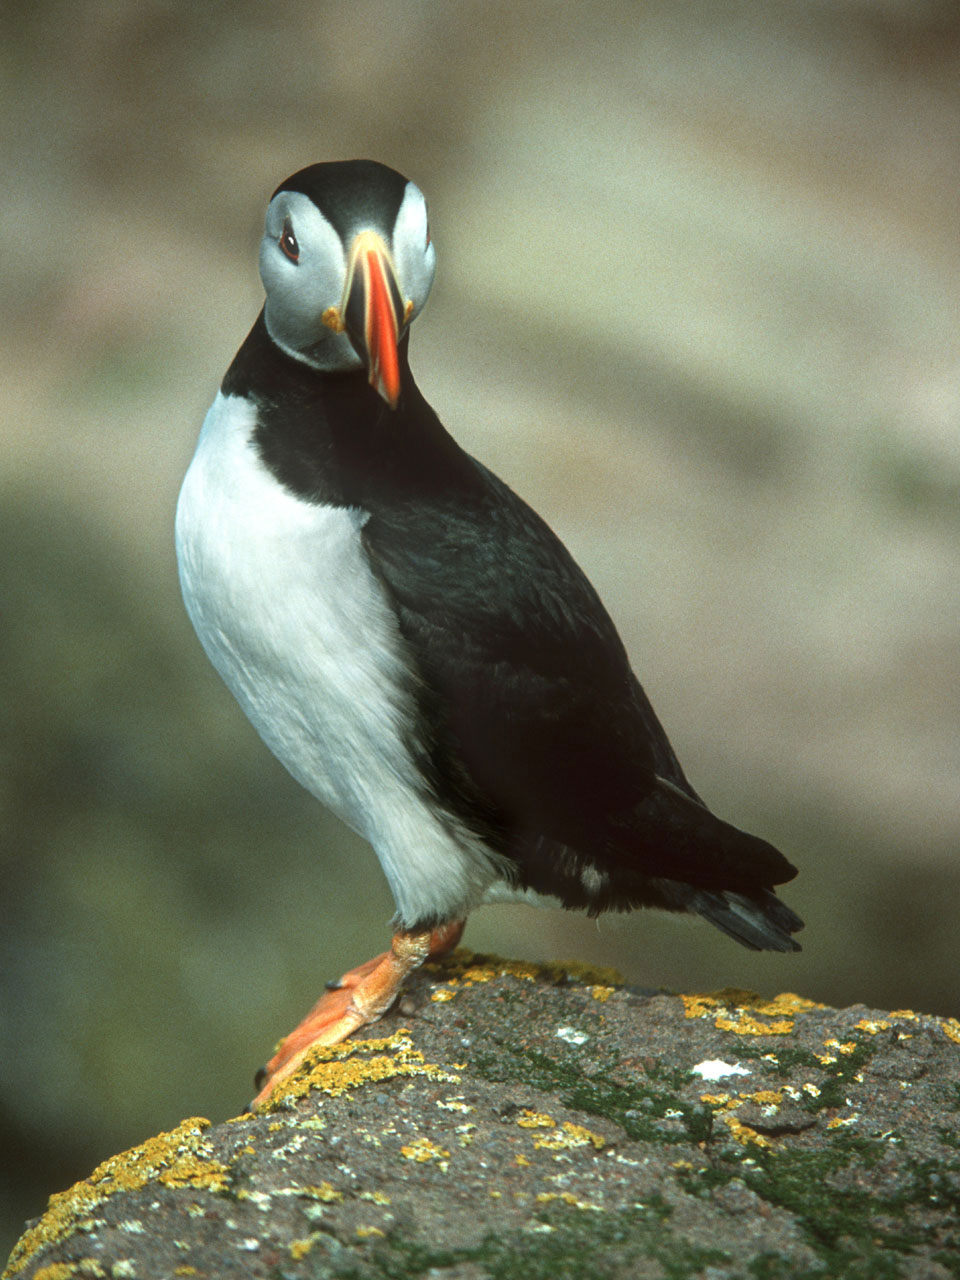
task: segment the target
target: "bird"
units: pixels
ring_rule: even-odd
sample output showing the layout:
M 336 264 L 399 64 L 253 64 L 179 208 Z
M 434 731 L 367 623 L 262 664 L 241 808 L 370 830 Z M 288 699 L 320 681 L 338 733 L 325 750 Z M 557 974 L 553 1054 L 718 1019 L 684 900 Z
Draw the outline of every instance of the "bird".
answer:
M 209 658 L 264 741 L 297 781 L 373 846 L 396 903 L 390 948 L 331 984 L 258 1075 L 257 1107 L 296 1071 L 313 1046 L 337 1044 L 388 1011 L 412 971 L 457 946 L 469 913 L 484 902 L 524 901 L 591 913 L 650 907 L 698 915 L 749 949 L 795 952 L 802 921 L 775 893 L 797 870 L 776 847 L 715 817 L 687 779 L 596 590 L 545 520 L 451 437 L 416 385 L 409 363 L 409 333 L 430 292 L 437 260 L 424 196 L 416 184 L 381 162 L 357 159 L 310 164 L 282 182 L 269 200 L 258 262 L 266 299 L 206 415 L 176 506 L 176 551 L 185 608 Z

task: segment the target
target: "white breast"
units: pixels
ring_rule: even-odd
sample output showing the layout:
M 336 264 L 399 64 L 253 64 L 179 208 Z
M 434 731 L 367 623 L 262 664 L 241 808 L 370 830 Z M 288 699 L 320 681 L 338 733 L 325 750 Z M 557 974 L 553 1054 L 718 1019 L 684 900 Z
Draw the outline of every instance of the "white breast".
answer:
M 422 784 L 405 743 L 415 722 L 415 710 L 404 680 L 403 646 L 392 610 L 366 560 L 360 538 L 364 512 L 309 503 L 287 492 L 263 464 L 251 439 L 256 420 L 255 406 L 243 397 L 219 395 L 208 413 L 177 504 L 176 543 L 185 607 L 210 658 L 269 747 L 298 781 L 373 844 L 392 888 L 401 923 L 465 915 L 499 876 L 495 861 L 484 846 L 422 795 Z

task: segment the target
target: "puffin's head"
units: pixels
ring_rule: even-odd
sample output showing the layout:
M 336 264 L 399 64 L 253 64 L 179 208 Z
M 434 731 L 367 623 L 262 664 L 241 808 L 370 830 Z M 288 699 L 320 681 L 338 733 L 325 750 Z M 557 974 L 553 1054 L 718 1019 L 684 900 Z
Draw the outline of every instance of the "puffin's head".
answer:
M 371 384 L 391 407 L 396 407 L 401 389 L 397 347 L 407 327 L 426 302 L 435 272 L 435 252 L 429 233 L 425 199 L 418 188 L 395 171 L 374 161 L 355 160 L 312 165 L 291 176 L 276 190 L 268 207 L 260 253 L 260 272 L 266 292 L 265 319 L 270 337 L 291 356 L 324 371 L 345 371 L 366 366 Z

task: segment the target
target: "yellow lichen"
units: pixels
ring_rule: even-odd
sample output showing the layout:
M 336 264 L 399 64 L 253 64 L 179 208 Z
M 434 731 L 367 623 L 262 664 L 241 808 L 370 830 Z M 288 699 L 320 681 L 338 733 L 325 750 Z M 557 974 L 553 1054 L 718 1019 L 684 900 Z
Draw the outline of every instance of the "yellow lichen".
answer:
M 359 1199 L 369 1201 L 376 1204 L 384 1206 L 392 1204 L 390 1196 L 380 1191 L 364 1191 L 359 1194 Z
M 536 1149 L 560 1150 L 569 1149 L 591 1145 L 598 1151 L 606 1145 L 606 1139 L 583 1126 L 577 1125 L 570 1122 L 564 1122 L 560 1130 L 547 1136 L 540 1137 L 534 1143 Z
M 828 1121 L 827 1128 L 832 1129 L 849 1126 L 855 1123 L 859 1116 L 855 1113 L 847 1117 L 835 1117 Z
M 880 1020 L 862 1019 L 856 1025 L 856 1029 L 864 1031 L 871 1035 L 875 1035 L 879 1032 L 883 1030 L 889 1029 L 890 1023 L 886 1020 Z
M 4 1273 L 5 1280 L 18 1274 L 38 1249 L 66 1238 L 90 1218 L 94 1211 L 105 1199 L 121 1191 L 134 1191 L 152 1182 L 175 1188 L 189 1187 L 216 1192 L 224 1190 L 230 1178 L 229 1168 L 212 1158 L 212 1147 L 200 1136 L 211 1122 L 202 1118 L 189 1118 L 171 1131 L 160 1134 L 137 1147 L 113 1157 L 99 1165 L 89 1177 L 65 1191 L 51 1196 L 47 1210 L 37 1225 L 26 1232 L 15 1247 Z
M 310 1185 L 297 1189 L 297 1193 L 325 1203 L 334 1203 L 344 1200 L 343 1192 L 338 1190 L 328 1181 L 324 1181 L 318 1185 Z
M 835 1038 L 828 1038 L 824 1043 L 824 1047 L 830 1049 L 834 1049 L 839 1053 L 845 1055 L 853 1054 L 857 1047 L 856 1043 L 851 1041 L 842 1043 Z
M 715 1016 L 717 1011 L 725 1008 L 727 1004 L 739 997 L 754 998 L 753 993 L 733 988 L 728 988 L 712 993 L 680 994 L 685 1008 L 685 1015 L 688 1019 Z
M 763 1148 L 769 1148 L 772 1144 L 769 1140 L 750 1127 L 742 1123 L 732 1114 L 724 1114 L 721 1118 L 728 1128 L 734 1140 L 743 1145 L 751 1144 Z
M 560 967 L 560 971 L 567 979 L 588 985 L 618 987 L 624 984 L 623 975 L 615 968 L 608 966 L 600 966 L 574 961 L 565 961 Z M 549 976 L 553 977 L 552 969 Z
M 960 1044 L 960 1021 L 956 1018 L 950 1017 L 940 1020 L 940 1026 L 948 1038 L 955 1043 Z
M 519 1167 L 530 1167 L 531 1161 L 524 1155 L 522 1153 L 518 1153 L 515 1157 L 515 1164 Z
M 815 1001 L 792 992 L 784 992 L 766 1001 L 761 1000 L 757 1007 L 757 1011 L 763 1014 L 772 1016 L 782 1013 L 796 1014 L 816 1009 L 821 1010 L 828 1008 L 824 1003 Z
M 339 1045 L 312 1049 L 295 1075 L 278 1086 L 258 1110 L 263 1112 L 313 1091 L 321 1091 L 332 1098 L 365 1084 L 380 1082 L 400 1076 L 421 1076 L 449 1083 L 458 1083 L 460 1078 L 433 1064 L 427 1063 L 422 1054 L 414 1048 L 408 1030 L 401 1028 L 389 1037 L 348 1041 Z
M 614 993 L 616 989 L 614 986 L 598 985 L 591 986 L 591 994 L 594 1000 L 601 1002 L 606 1002 Z
M 175 1267 L 173 1274 L 176 1276 L 187 1277 L 201 1274 L 196 1267 L 188 1265 Z
M 474 1132 L 478 1126 L 471 1123 L 467 1123 L 457 1127 L 458 1142 L 461 1147 L 465 1147 L 471 1145 L 474 1139 Z
M 540 1204 L 547 1204 L 555 1201 L 559 1201 L 582 1210 L 601 1212 L 603 1207 L 593 1203 L 581 1200 L 569 1192 L 546 1192 L 537 1194 L 536 1202 Z
M 712 1106 L 722 1107 L 731 1103 L 732 1099 L 730 1093 L 722 1093 L 718 1094 L 700 1094 L 700 1101 Z M 736 1105 L 739 1105 L 739 1100 L 736 1100 Z
M 294 1240 L 290 1242 L 288 1249 L 291 1256 L 295 1261 L 299 1261 L 312 1250 L 317 1238 L 316 1234 L 311 1236 Z
M 385 1237 L 385 1232 L 381 1229 L 375 1226 L 369 1225 L 361 1225 L 356 1228 L 356 1236 L 360 1239 L 365 1239 L 373 1237 Z
M 401 1153 L 406 1159 L 421 1163 L 432 1161 L 443 1162 L 449 1158 L 450 1152 L 434 1143 L 426 1137 L 420 1137 L 410 1144 L 401 1147 Z
M 747 1103 L 753 1103 L 764 1108 L 777 1108 L 782 1103 L 784 1093 L 792 1093 L 789 1085 L 777 1090 L 760 1090 L 752 1092 L 745 1091 L 733 1096 L 727 1093 L 716 1095 L 700 1094 L 700 1100 L 715 1108 L 735 1139 L 742 1144 L 749 1143 L 762 1147 L 770 1147 L 772 1143 L 753 1129 L 739 1121 L 732 1113 Z M 793 1096 L 799 1096 L 795 1091 Z
M 552 1117 L 545 1113 L 534 1111 L 530 1109 L 524 1109 L 516 1120 L 516 1124 L 521 1127 L 528 1128 L 556 1128 L 556 1122 Z
M 623 984 L 623 977 L 613 968 L 566 961 L 561 964 L 542 964 L 504 959 L 497 956 L 476 954 L 462 947 L 450 955 L 425 966 L 429 972 L 442 974 L 444 983 L 456 985 L 458 980 L 474 983 L 488 982 L 498 977 L 509 976 L 525 981 L 543 981 L 553 984 L 569 980 L 588 985 L 604 985 L 614 987 Z
M 452 1001 L 455 995 L 454 991 L 448 988 L 446 989 L 441 988 L 432 992 L 430 997 L 431 1001 L 439 1003 Z
M 716 1028 L 740 1035 L 759 1036 L 787 1034 L 793 1030 L 795 1014 L 809 1010 L 826 1006 L 791 993 L 782 993 L 768 1000 L 754 993 L 734 988 L 729 988 L 713 993 L 682 995 L 686 1018 L 698 1018 L 713 1017 Z
M 750 1100 L 762 1106 L 778 1106 L 782 1101 L 783 1094 L 781 1090 L 761 1090 L 745 1095 Z
M 794 1021 L 785 1019 L 769 1022 L 762 1022 L 748 1014 L 744 1013 L 735 1019 L 718 1016 L 714 1022 L 717 1029 L 728 1031 L 738 1035 L 751 1036 L 782 1035 L 790 1033 L 794 1027 Z
M 496 967 L 488 966 L 475 965 L 465 969 L 461 976 L 463 982 L 474 984 L 490 982 L 500 975 Z
M 251 1202 L 258 1208 L 264 1211 L 271 1207 L 271 1199 L 268 1193 L 256 1190 L 251 1190 L 246 1188 L 242 1188 L 236 1191 L 236 1198 L 240 1201 L 247 1201 Z
M 66 1263 L 55 1263 L 38 1269 L 34 1274 L 34 1280 L 69 1280 L 74 1274 L 74 1269 L 72 1264 Z

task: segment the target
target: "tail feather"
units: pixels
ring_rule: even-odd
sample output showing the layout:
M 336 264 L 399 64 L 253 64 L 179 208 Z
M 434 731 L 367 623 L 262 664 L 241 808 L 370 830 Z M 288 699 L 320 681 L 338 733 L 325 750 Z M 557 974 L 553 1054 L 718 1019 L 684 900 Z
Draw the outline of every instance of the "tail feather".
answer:
M 649 906 L 700 915 L 742 945 L 754 950 L 799 951 L 801 947 L 791 936 L 804 926 L 799 916 L 777 898 L 772 888 L 793 878 L 797 871 L 776 847 L 719 819 L 697 798 L 669 780 L 657 777 L 654 786 L 628 816 L 609 826 L 593 848 L 574 847 L 542 836 L 522 844 L 514 853 L 519 864 L 521 888 L 558 897 L 566 908 L 587 910 L 590 914 Z
M 681 883 L 660 880 L 657 886 L 664 899 L 676 904 L 675 908 L 698 914 L 742 945 L 751 949 L 788 952 L 801 950 L 800 944 L 790 936 L 804 927 L 802 919 L 770 891 L 763 889 L 748 894 L 729 890 L 705 890 Z

